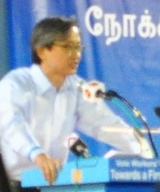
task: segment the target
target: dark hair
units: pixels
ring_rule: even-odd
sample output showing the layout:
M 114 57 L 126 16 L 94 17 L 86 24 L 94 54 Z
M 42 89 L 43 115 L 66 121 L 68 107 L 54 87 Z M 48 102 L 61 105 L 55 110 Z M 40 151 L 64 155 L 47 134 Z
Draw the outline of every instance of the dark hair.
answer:
M 71 27 L 76 25 L 77 26 L 76 20 L 72 17 L 70 18 L 56 17 L 52 17 L 50 18 L 46 18 L 40 21 L 35 27 L 32 34 L 31 41 L 32 57 L 32 61 L 35 63 L 40 64 L 40 59 L 37 54 L 36 49 L 38 47 L 46 47 L 49 49 L 51 48 L 54 43 L 54 42 L 58 41 L 63 40 L 66 38 Z

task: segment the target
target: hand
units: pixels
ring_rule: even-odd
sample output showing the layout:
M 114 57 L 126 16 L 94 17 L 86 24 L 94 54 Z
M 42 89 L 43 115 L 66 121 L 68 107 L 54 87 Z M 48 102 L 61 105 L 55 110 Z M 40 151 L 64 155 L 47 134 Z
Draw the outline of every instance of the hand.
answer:
M 61 168 L 62 164 L 60 160 L 56 159 L 50 158 L 44 154 L 42 154 L 38 155 L 35 159 L 35 162 L 40 169 L 41 169 L 46 180 L 50 185 L 56 180 L 58 173 Z

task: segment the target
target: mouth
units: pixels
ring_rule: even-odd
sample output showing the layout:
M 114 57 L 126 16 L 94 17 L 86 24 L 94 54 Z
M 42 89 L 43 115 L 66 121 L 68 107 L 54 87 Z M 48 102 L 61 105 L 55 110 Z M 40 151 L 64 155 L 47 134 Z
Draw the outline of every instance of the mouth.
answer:
M 76 69 L 78 68 L 79 64 L 79 62 L 73 62 L 71 63 L 70 64 L 71 68 Z

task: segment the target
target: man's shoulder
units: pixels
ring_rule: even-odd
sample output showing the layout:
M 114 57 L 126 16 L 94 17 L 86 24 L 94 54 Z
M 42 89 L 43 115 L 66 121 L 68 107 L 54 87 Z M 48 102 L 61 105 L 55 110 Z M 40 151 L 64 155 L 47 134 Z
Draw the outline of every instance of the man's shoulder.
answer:
M 16 77 L 14 78 L 18 77 L 25 76 L 25 75 L 30 73 L 29 70 L 30 72 L 30 67 L 25 66 L 27 67 L 23 66 L 25 67 L 21 67 L 13 69 L 12 69 L 9 71 L 8 72 L 2 79 L 2 80 L 5 79 L 13 78 Z
M 67 78 L 72 82 L 76 83 L 80 83 L 84 81 L 84 79 L 78 75 L 76 74 L 74 75 L 72 75 Z
M 30 67 L 21 67 L 19 68 L 13 69 L 11 70 L 1 79 L 0 83 L 3 84 L 21 85 L 24 85 L 24 87 L 27 83 L 28 81 L 28 84 L 30 80 L 31 82 L 32 77 L 31 79 Z

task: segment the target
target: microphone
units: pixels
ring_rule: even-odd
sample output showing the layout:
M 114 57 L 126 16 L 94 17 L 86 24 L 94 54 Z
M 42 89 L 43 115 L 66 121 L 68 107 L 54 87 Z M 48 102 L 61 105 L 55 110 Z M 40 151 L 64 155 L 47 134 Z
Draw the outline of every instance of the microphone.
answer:
M 116 91 L 112 90 L 105 91 L 105 86 L 103 82 L 92 80 L 94 81 L 87 82 L 87 83 L 83 81 L 78 84 L 78 88 L 82 91 L 83 97 L 85 100 L 93 103 L 93 102 L 95 103 L 101 100 L 102 99 L 112 100 L 112 99 L 116 98 L 120 100 L 129 107 L 135 116 L 136 117 L 140 119 L 145 125 L 146 127 L 146 120 L 144 116 L 142 114 L 140 110 L 139 110 L 131 104 L 123 97 L 119 95 Z
M 83 96 L 83 98 L 87 101 L 92 103 L 100 101 L 104 96 L 104 94 L 103 94 L 105 91 L 105 85 L 101 82 L 93 80 L 94 81 L 86 82 L 83 81 L 81 82 L 77 85 L 79 90 L 82 92 Z
M 80 156 L 86 158 L 90 158 L 91 156 L 89 150 L 87 146 L 79 137 L 76 133 L 72 133 L 71 135 L 67 137 L 63 144 L 64 144 L 64 146 L 70 150 L 71 150 L 71 152 L 77 156 Z
M 90 102 L 96 102 L 102 99 L 105 99 L 114 101 L 116 101 L 112 99 L 116 98 L 119 99 L 121 101 L 130 108 L 133 113 L 135 117 L 139 118 L 146 128 L 147 130 L 150 142 L 151 145 L 154 152 L 155 157 L 158 157 L 158 154 L 151 135 L 150 130 L 146 121 L 146 120 L 138 109 L 128 102 L 125 98 L 121 96 L 116 92 L 112 90 L 105 91 L 105 87 L 104 84 L 98 81 L 93 81 L 89 82 L 86 83 L 82 82 L 78 85 L 83 94 L 84 99 Z M 147 149 L 146 151 L 148 154 L 149 150 L 149 144 L 148 144 L 146 139 L 141 135 L 141 139 L 140 141 L 142 148 Z M 156 111 L 160 117 L 160 107 L 156 109 Z M 139 131 L 139 133 L 138 136 L 140 133 Z
M 94 81 L 86 82 L 83 81 L 81 82 L 77 85 L 79 90 L 81 91 L 85 100 L 91 102 L 96 102 L 101 100 L 102 99 L 107 99 L 109 100 L 115 97 L 121 99 L 123 98 L 116 92 L 112 90 L 108 90 L 106 93 L 105 88 L 104 82 L 103 84 L 102 82 L 93 80 Z
M 103 92 L 100 90 L 98 90 L 96 96 L 100 98 L 107 99 L 109 100 L 116 97 L 117 98 L 121 99 L 123 98 L 119 95 L 118 94 L 118 93 L 112 90 L 108 90 L 107 92 Z

